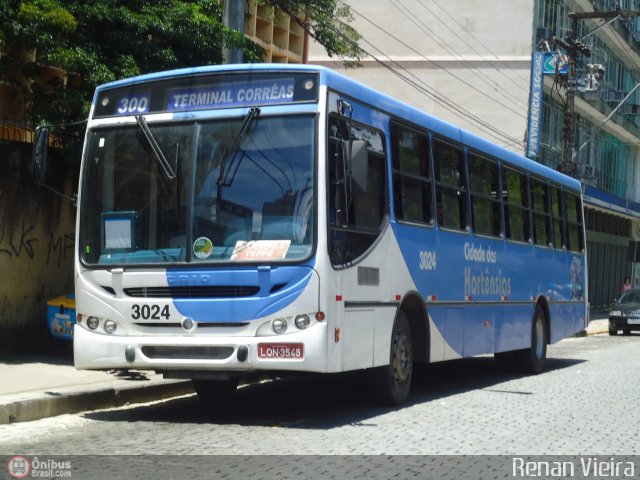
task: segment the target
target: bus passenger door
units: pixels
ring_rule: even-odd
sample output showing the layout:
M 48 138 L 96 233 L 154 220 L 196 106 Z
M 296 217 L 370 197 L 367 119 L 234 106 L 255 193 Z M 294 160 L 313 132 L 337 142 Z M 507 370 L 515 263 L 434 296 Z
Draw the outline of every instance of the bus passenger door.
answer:
M 389 302 L 388 293 L 388 242 L 389 222 L 387 182 L 387 163 L 384 138 L 381 131 L 372 128 L 374 112 L 370 107 L 361 105 L 351 98 L 347 101 L 331 93 L 328 103 L 332 111 L 328 119 L 328 146 L 327 159 L 328 181 L 328 246 L 336 297 L 343 299 L 344 315 L 338 320 L 336 341 L 340 346 L 343 371 L 373 367 L 375 362 L 389 362 L 389 342 L 393 320 L 394 308 L 380 306 Z M 380 340 L 384 334 L 385 342 Z

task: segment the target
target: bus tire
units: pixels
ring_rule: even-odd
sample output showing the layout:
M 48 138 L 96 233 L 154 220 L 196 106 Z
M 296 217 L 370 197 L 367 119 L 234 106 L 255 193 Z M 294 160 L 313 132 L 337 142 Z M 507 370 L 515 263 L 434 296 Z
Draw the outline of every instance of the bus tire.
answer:
M 544 312 L 540 305 L 536 305 L 535 312 L 532 322 L 531 333 L 531 346 L 523 350 L 517 351 L 518 361 L 519 366 L 524 373 L 539 374 L 544 370 L 547 350 L 547 340 L 548 336 L 546 320 Z
M 411 329 L 406 314 L 400 310 L 395 320 L 391 337 L 390 360 L 388 365 L 372 369 L 369 373 L 369 386 L 376 398 L 383 404 L 396 406 L 405 402 L 409 395 L 413 371 L 413 350 Z
M 195 391 L 200 399 L 210 405 L 214 405 L 223 406 L 231 404 L 235 396 L 237 390 L 238 382 L 238 378 L 232 378 L 225 380 L 215 380 L 193 379 L 191 380 Z

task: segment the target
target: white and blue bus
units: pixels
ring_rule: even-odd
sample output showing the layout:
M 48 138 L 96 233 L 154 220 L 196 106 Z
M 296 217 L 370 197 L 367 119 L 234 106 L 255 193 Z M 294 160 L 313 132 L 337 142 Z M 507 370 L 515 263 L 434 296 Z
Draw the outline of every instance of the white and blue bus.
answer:
M 405 401 L 409 393 L 414 365 L 486 354 L 535 374 L 543 371 L 548 345 L 583 329 L 587 320 L 585 235 L 579 182 L 323 67 L 292 65 L 227 65 L 178 70 L 141 76 L 100 86 L 96 91 L 88 123 L 81 171 L 75 273 L 77 319 L 74 346 L 76 368 L 154 370 L 169 378 L 191 378 L 198 394 L 207 399 L 226 398 L 251 373 L 324 372 L 364 371 L 379 398 L 394 405 Z

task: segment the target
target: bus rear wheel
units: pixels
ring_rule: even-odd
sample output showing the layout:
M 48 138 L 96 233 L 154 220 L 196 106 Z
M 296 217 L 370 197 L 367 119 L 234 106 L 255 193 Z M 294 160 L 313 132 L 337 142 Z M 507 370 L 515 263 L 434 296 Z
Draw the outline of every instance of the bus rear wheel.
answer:
M 395 320 L 391 338 L 390 361 L 388 365 L 374 369 L 369 372 L 369 385 L 374 395 L 383 403 L 389 405 L 399 405 L 405 402 L 409 395 L 413 371 L 413 350 L 411 329 L 405 313 L 400 311 Z
M 238 384 L 238 378 L 231 378 L 226 380 L 214 380 L 192 379 L 192 384 L 199 398 L 208 404 L 221 406 L 230 405 L 235 397 Z
M 518 365 L 522 371 L 526 373 L 537 374 L 541 373 L 544 369 L 547 350 L 547 342 L 548 334 L 545 314 L 541 306 L 537 305 L 532 323 L 531 340 L 531 347 L 516 352 Z

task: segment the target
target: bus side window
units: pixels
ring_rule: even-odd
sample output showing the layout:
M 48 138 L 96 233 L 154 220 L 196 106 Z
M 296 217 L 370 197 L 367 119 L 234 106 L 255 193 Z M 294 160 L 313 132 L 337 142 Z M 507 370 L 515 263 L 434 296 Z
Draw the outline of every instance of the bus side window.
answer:
M 531 232 L 529 218 L 529 208 L 527 182 L 526 175 L 509 168 L 503 168 L 502 174 L 503 178 L 503 200 L 505 212 L 505 229 L 507 238 L 515 241 L 528 242 L 531 240 Z
M 533 218 L 534 236 L 534 240 L 537 245 L 548 246 L 552 245 L 551 237 L 550 212 L 550 208 L 548 194 L 548 184 L 541 180 L 530 178 L 530 187 Z
M 437 214 L 439 224 L 444 227 L 459 230 L 467 230 L 467 198 L 468 190 L 466 186 L 464 167 L 464 155 L 461 149 L 435 140 L 433 147 L 436 188 Z
M 471 201 L 471 209 L 472 224 L 475 232 L 482 235 L 486 235 L 498 237 L 501 235 L 501 218 L 500 197 L 497 195 L 500 190 L 499 183 L 498 166 L 495 161 L 489 160 L 470 153 L 468 157 Z
M 569 250 L 576 252 L 582 251 L 584 247 L 583 241 L 582 214 L 582 209 L 580 197 L 565 191 L 565 204 L 568 239 L 568 246 Z
M 562 191 L 557 187 L 552 185 L 550 188 L 551 204 L 551 217 L 553 236 L 554 244 L 556 248 L 566 248 L 567 244 L 562 209 Z
M 391 126 L 391 136 L 393 171 L 394 211 L 397 219 L 411 222 L 431 224 L 433 220 L 432 191 L 432 183 L 429 156 L 428 138 L 425 134 L 395 125 Z

